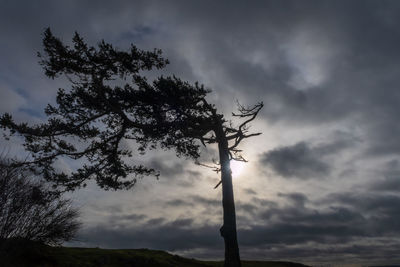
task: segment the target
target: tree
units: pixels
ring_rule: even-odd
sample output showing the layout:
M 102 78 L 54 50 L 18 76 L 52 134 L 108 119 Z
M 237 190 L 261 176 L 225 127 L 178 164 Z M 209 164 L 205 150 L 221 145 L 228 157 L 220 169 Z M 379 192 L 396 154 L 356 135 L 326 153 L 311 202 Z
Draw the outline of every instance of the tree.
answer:
M 70 200 L 60 198 L 60 193 L 51 190 L 42 182 L 35 180 L 26 174 L 23 168 L 12 166 L 9 161 L 0 158 L 0 239 L 21 238 L 41 242 L 52 245 L 56 245 L 72 239 L 75 235 L 80 225 L 77 221 L 78 211 L 70 206 Z
M 25 123 L 15 123 L 10 114 L 4 114 L 0 120 L 1 126 L 12 134 L 19 134 L 25 138 L 25 148 L 32 153 L 33 157 L 27 164 L 31 165 L 47 179 L 70 190 L 83 186 L 88 179 L 95 179 L 99 186 L 106 189 L 131 188 L 142 175 L 159 175 L 158 171 L 139 164 L 134 164 L 133 150 L 127 150 L 120 145 L 123 140 L 134 141 L 137 145 L 138 154 L 143 154 L 149 149 L 174 149 L 178 157 L 184 157 L 198 160 L 201 145 L 217 144 L 219 151 L 219 166 L 223 195 L 223 216 L 224 222 L 220 232 L 225 242 L 225 266 L 240 266 L 240 260 L 236 232 L 236 221 L 230 160 L 238 160 L 245 161 L 238 146 L 243 139 L 261 134 L 259 133 L 248 134 L 248 123 L 255 119 L 264 104 L 260 103 L 250 108 L 239 105 L 238 112 L 231 115 L 244 120 L 237 128 L 218 113 L 214 105 L 207 102 L 206 95 L 211 92 L 197 83 L 191 84 L 176 77 L 159 77 L 150 83 L 142 73 L 154 69 L 163 69 L 169 62 L 161 56 L 161 50 L 143 51 L 132 45 L 128 51 L 120 51 L 104 41 L 100 41 L 97 48 L 87 45 L 79 34 L 75 33 L 72 47 L 65 45 L 47 29 L 43 40 L 45 55 L 38 54 L 46 75 L 53 79 L 64 74 L 72 84 L 71 90 L 58 89 L 57 106 L 47 105 L 45 112 L 49 118 L 47 123 L 31 126 Z M 81 167 L 71 174 L 60 172 L 52 165 L 56 159 L 63 156 L 82 161 Z

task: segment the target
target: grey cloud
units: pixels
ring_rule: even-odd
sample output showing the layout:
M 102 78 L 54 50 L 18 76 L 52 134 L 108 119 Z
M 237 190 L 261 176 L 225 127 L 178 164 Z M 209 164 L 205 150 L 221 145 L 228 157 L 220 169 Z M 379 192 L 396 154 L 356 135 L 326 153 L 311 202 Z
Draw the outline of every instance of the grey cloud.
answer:
M 236 205 L 237 212 L 239 215 L 242 214 L 246 214 L 255 215 L 260 209 L 260 207 L 251 203 L 245 202 L 237 202 Z M 249 217 L 243 216 L 241 220 L 239 219 L 237 220 L 243 224 L 248 223 L 249 219 Z
M 186 200 L 178 199 L 172 199 L 174 200 L 170 200 L 165 203 L 166 206 L 179 207 L 183 207 L 194 206 L 194 203 Z
M 372 151 L 400 150 L 395 133 L 389 129 L 390 125 L 399 125 L 396 114 L 398 114 L 396 87 L 398 75 L 393 71 L 397 61 L 397 49 L 399 41 L 394 32 L 398 21 L 395 10 L 399 8 L 397 3 L 379 3 L 372 1 L 354 1 L 316 2 L 299 3 L 295 1 L 285 1 L 281 3 L 266 1 L 251 5 L 244 5 L 239 2 L 230 3 L 229 8 L 225 5 L 184 3 L 135 2 L 135 8 L 130 8 L 129 2 L 121 1 L 111 4 L 105 2 L 90 8 L 90 14 L 80 14 L 89 7 L 89 3 L 78 3 L 72 1 L 57 7 L 50 3 L 40 6 L 33 5 L 28 9 L 17 10 L 21 17 L 17 20 L 13 19 L 18 6 L 14 4 L 7 4 L 3 10 L 3 25 L 12 25 L 21 32 L 29 24 L 30 42 L 20 42 L 26 49 L 33 41 L 40 50 L 40 31 L 50 23 L 64 35 L 69 35 L 75 30 L 85 32 L 89 39 L 95 41 L 102 37 L 99 28 L 109 39 L 121 42 L 134 41 L 150 48 L 151 42 L 155 39 L 163 37 L 163 47 L 172 57 L 171 72 L 186 73 L 189 68 L 196 72 L 196 68 L 187 56 L 193 51 L 206 57 L 207 64 L 199 68 L 203 70 L 218 70 L 221 74 L 215 83 L 209 74 L 204 77 L 209 80 L 200 81 L 215 87 L 218 94 L 230 94 L 243 91 L 247 92 L 248 102 L 263 99 L 266 103 L 263 115 L 272 120 L 289 120 L 319 122 L 341 119 L 345 116 L 356 113 L 364 118 L 362 122 L 369 130 L 370 136 L 374 141 Z M 300 91 L 291 87 L 288 82 L 297 71 L 282 45 L 291 43 L 292 39 L 304 33 L 309 35 L 309 42 L 317 47 L 327 46 L 327 52 L 335 51 L 334 57 L 328 62 L 332 69 L 326 82 L 316 88 Z M 193 50 L 180 52 L 184 41 L 193 41 Z M 68 16 L 73 14 L 79 18 L 73 24 L 62 23 Z M 6 26 L 1 29 L 10 35 L 9 40 L 13 40 L 18 31 L 11 31 Z M 154 28 L 161 20 L 167 25 L 157 32 Z M 45 19 L 38 13 L 47 12 L 58 19 L 51 18 Z M 183 75 L 191 79 L 199 79 L 199 73 Z M 382 137 L 386 137 L 386 146 L 380 147 Z M 372 110 L 379 110 L 379 114 L 371 114 Z M 121 18 L 118 20 L 112 18 L 116 14 Z M 380 125 L 374 124 L 377 119 L 381 121 Z M 243 15 L 238 18 L 237 9 Z M 115 28 L 121 29 L 119 33 L 114 32 Z M 60 9 L 64 15 L 59 19 Z M 246 14 L 253 19 L 244 19 Z M 370 72 L 374 74 L 372 83 Z M 222 13 L 225 20 L 220 20 Z M 220 38 L 223 31 L 225 38 Z M 380 66 L 372 70 L 373 66 Z
M 190 165 L 188 164 L 194 164 L 187 160 L 182 159 L 173 161 L 164 159 L 166 158 L 156 157 L 158 158 L 153 158 L 149 164 L 149 166 L 160 172 L 160 179 L 168 181 L 172 180 L 176 180 L 178 185 L 186 188 L 194 186 L 196 181 L 199 181 L 201 178 L 201 173 L 197 171 L 191 170 L 189 169 Z
M 157 225 L 161 224 L 166 221 L 165 220 L 164 218 L 163 218 L 152 218 L 154 219 L 150 219 L 146 221 L 146 225 L 152 225 L 150 226 Z
M 317 153 L 307 143 L 303 142 L 291 146 L 278 148 L 265 153 L 262 157 L 260 161 L 262 164 L 271 166 L 275 172 L 282 176 L 290 178 L 297 177 L 295 178 L 307 179 L 317 177 L 321 178 L 329 174 L 330 170 L 330 166 L 326 162 L 322 161 Z
M 274 201 L 272 201 L 268 199 L 261 198 L 255 197 L 254 197 L 250 200 L 253 202 L 263 207 L 267 206 L 268 207 L 277 207 L 278 205 L 278 203 Z
M 221 200 L 207 198 L 197 195 L 191 197 L 193 203 L 200 204 L 201 206 L 205 206 L 209 208 L 219 208 L 222 204 Z
M 124 214 L 119 213 L 110 217 L 110 223 L 113 224 L 123 224 L 127 222 L 132 222 L 136 223 L 144 221 L 147 217 L 146 215 L 140 214 Z
M 366 238 L 374 238 L 378 244 L 378 239 L 382 237 L 397 238 L 400 234 L 400 228 L 396 218 L 399 213 L 399 198 L 395 196 L 368 195 L 366 194 L 356 195 L 349 192 L 347 193 L 333 195 L 324 202 L 330 206 L 321 210 L 308 207 L 313 203 L 302 194 L 298 193 L 280 194 L 280 196 L 293 201 L 285 205 L 273 205 L 266 207 L 264 211 L 258 215 L 265 220 L 264 224 L 252 227 L 250 229 L 241 231 L 241 241 L 250 246 L 257 244 L 257 246 L 266 245 L 270 245 L 276 243 L 287 245 L 305 243 L 311 241 L 323 244 L 347 243 L 351 244 L 354 240 Z M 318 200 L 319 204 L 324 200 Z
M 249 195 L 255 195 L 258 193 L 256 191 L 250 188 L 246 188 L 245 190 L 244 188 L 244 192 Z
M 399 55 L 397 50 L 400 40 L 395 32 L 399 22 L 395 12 L 399 10 L 399 4 L 392 2 L 356 1 L 314 2 L 300 3 L 293 1 L 284 1 L 283 5 L 270 2 L 243 8 L 238 2 L 230 6 L 229 11 L 240 7 L 241 14 L 251 14 L 252 20 L 241 21 L 235 16 L 235 12 L 225 12 L 224 22 L 219 21 L 217 13 L 221 11 L 219 6 L 214 6 L 212 11 L 198 6 L 179 6 L 190 15 L 195 7 L 199 10 L 184 28 L 193 29 L 206 39 L 199 48 L 209 55 L 207 67 L 222 72 L 221 84 L 217 88 L 225 88 L 232 83 L 238 92 L 245 90 L 249 103 L 263 98 L 266 104 L 262 114 L 271 120 L 278 120 L 316 124 L 345 119 L 354 120 L 351 116 L 358 116 L 359 120 L 353 122 L 360 124 L 367 134 L 372 153 L 398 152 L 400 146 L 398 141 L 399 99 L 397 92 Z M 296 41 L 296 34 L 308 38 L 304 42 L 318 49 L 322 48 L 327 49 L 320 52 L 322 58 L 329 56 L 329 61 L 322 66 L 330 65 L 327 76 L 320 85 L 304 90 L 297 90 L 287 83 L 296 72 L 288 58 L 287 51 L 282 51 L 281 46 Z M 205 9 L 208 13 L 208 20 L 204 25 L 200 19 Z M 217 38 L 220 32 L 224 32 L 224 39 Z
M 153 159 L 151 163 L 150 164 L 151 167 L 159 171 L 162 176 L 167 176 L 165 177 L 173 178 L 178 175 L 182 174 L 184 171 L 184 167 L 187 163 L 184 161 L 178 163 L 174 162 L 173 161 L 172 165 L 165 163 L 164 159 L 157 158 L 159 159 Z
M 107 221 L 107 225 L 111 225 L 115 228 L 125 227 L 127 224 L 136 225 L 141 224 L 146 221 L 147 217 L 146 215 L 138 214 L 121 214 L 117 215 L 111 216 L 106 220 L 103 221 Z M 85 225 L 86 228 L 90 225 Z
M 393 195 L 386 195 L 370 193 L 359 194 L 352 192 L 345 193 L 335 194 L 328 195 L 324 201 L 328 203 L 340 205 L 346 207 L 359 211 L 360 214 L 366 214 L 365 217 L 368 222 L 368 231 L 370 235 L 374 236 L 378 235 L 383 236 L 389 236 L 393 235 L 398 236 L 400 235 L 400 212 L 400 197 Z
M 305 195 L 301 193 L 278 193 L 279 198 L 280 197 L 283 197 L 288 199 L 294 203 L 296 207 L 297 206 L 304 206 L 304 204 L 308 201 L 308 197 Z
M 309 238 L 312 240 L 322 238 L 317 242 L 323 242 L 320 240 L 335 239 L 335 235 L 339 238 L 344 238 L 347 236 L 350 240 L 353 235 L 365 235 L 368 230 L 366 218 L 353 207 L 339 206 L 331 206 L 322 210 L 307 207 L 311 203 L 303 194 L 295 193 L 277 195 L 286 198 L 291 201 L 284 206 L 280 205 L 271 206 L 263 210 L 259 216 L 264 219 L 266 224 L 262 227 L 270 228 L 274 229 L 275 227 L 282 228 L 282 232 L 284 228 L 288 227 L 288 237 L 291 231 L 297 231 L 297 237 L 302 236 L 304 240 L 297 239 L 296 242 L 301 242 Z M 282 238 L 279 242 L 295 242 L 293 241 L 283 241 L 287 238 Z M 345 233 L 337 233 L 334 231 L 345 231 Z M 280 232 L 277 236 L 282 235 Z
M 400 164 L 398 160 L 391 160 L 385 164 L 383 171 L 377 173 L 377 176 L 384 176 L 382 177 L 378 177 L 382 179 L 377 179 L 374 181 L 369 185 L 369 189 L 374 191 L 399 192 L 400 190 Z
M 194 221 L 192 220 L 194 219 L 178 219 L 170 223 L 171 226 L 178 228 L 186 227 L 190 227 L 192 226 Z
M 222 245 L 222 241 L 218 235 L 219 228 L 215 226 L 210 226 L 206 225 L 198 228 L 194 227 L 187 227 L 191 226 L 192 220 L 188 219 L 186 220 L 178 220 L 166 223 L 162 220 L 137 227 L 122 228 L 114 229 L 106 225 L 102 225 L 84 230 L 80 235 L 80 240 L 87 246 L 99 246 L 105 248 L 139 248 L 150 247 L 154 249 L 161 249 L 171 251 L 182 249 L 191 249 L 200 247 L 215 248 L 220 248 Z
M 341 152 L 347 149 L 353 148 L 361 142 L 361 139 L 348 132 L 338 131 L 334 131 L 331 135 L 329 141 L 312 144 L 309 142 L 300 142 L 290 146 L 283 146 L 269 151 L 262 154 L 260 159 L 260 163 L 265 166 L 269 166 L 278 174 L 284 177 L 291 178 L 299 178 L 303 179 L 318 178 L 323 178 L 330 175 L 335 163 L 332 157 L 340 155 Z
M 339 1 L 328 3 L 315 2 L 299 3 L 295 1 L 283 1 L 279 3 L 268 1 L 246 6 L 237 1 L 230 4 L 228 9 L 226 5 L 185 3 L 173 4 L 135 1 L 135 9 L 130 8 L 127 2 L 119 1 L 117 5 L 104 2 L 96 7 L 90 7 L 91 13 L 84 16 L 79 16 L 80 20 L 74 25 L 64 25 L 59 22 L 55 26 L 65 32 L 69 29 L 91 32 L 96 28 L 94 21 L 100 24 L 99 17 L 105 16 L 104 24 L 104 30 L 109 35 L 116 34 L 107 29 L 119 27 L 123 33 L 120 38 L 138 41 L 136 37 L 137 33 L 155 35 L 145 24 L 154 24 L 155 16 L 167 23 L 167 31 L 174 33 L 174 27 L 181 39 L 200 38 L 202 43 L 194 42 L 198 47 L 192 48 L 208 56 L 207 65 L 211 69 L 223 72 L 223 82 L 228 81 L 239 86 L 237 90 L 244 88 L 253 92 L 253 99 L 259 99 L 261 95 L 267 102 L 271 101 L 271 105 L 266 105 L 264 116 L 276 116 L 287 119 L 292 118 L 307 120 L 318 118 L 322 119 L 337 118 L 349 113 L 354 106 L 351 95 L 365 89 L 353 86 L 350 91 L 341 84 L 319 90 L 299 91 L 294 90 L 286 83 L 295 72 L 281 47 L 282 43 L 288 43 L 295 34 L 302 31 L 311 32 L 310 38 L 319 37 L 328 40 L 320 45 L 330 44 L 334 45 L 346 43 L 348 52 L 344 55 L 340 48 L 333 47 L 331 51 L 339 48 L 339 54 L 328 63 L 335 66 L 334 71 L 349 80 L 345 73 L 356 71 L 362 65 L 367 65 L 365 60 L 382 63 L 382 57 L 389 63 L 395 62 L 395 45 L 398 41 L 391 32 L 398 21 L 394 11 L 399 7 L 392 2 L 390 6 L 369 1 L 355 1 L 351 3 Z M 352 54 L 352 65 L 342 73 L 343 66 L 339 63 L 341 58 Z M 34 20 L 36 12 L 28 13 L 19 21 L 14 24 L 20 27 L 27 24 L 23 20 Z M 77 10 L 75 1 L 61 7 L 67 14 Z M 261 62 L 251 60 L 253 51 L 260 53 Z M 176 53 L 177 62 L 187 61 L 182 53 Z M 368 90 L 368 95 L 361 97 L 373 102 L 372 90 Z M 283 103 L 277 111 L 272 103 L 277 100 Z M 123 14 L 121 20 L 112 20 L 112 14 Z M 165 43 L 167 50 L 175 51 L 172 46 L 176 43 Z M 55 6 L 49 5 L 47 10 L 59 10 Z M 88 7 L 88 3 L 84 3 L 79 10 L 83 10 Z M 12 19 L 7 14 L 12 12 L 7 12 L 4 19 Z M 370 31 L 362 31 L 364 27 L 369 27 Z M 130 23 L 122 23 L 131 17 Z M 220 38 L 220 32 L 224 32 L 224 38 Z M 263 69 L 263 64 L 272 65 Z M 243 14 L 239 18 L 236 10 Z M 249 57 L 247 63 L 242 56 Z M 334 72 L 332 78 L 338 78 Z M 318 39 L 313 43 L 320 44 Z M 8 9 L 16 9 L 10 5 Z M 220 19 L 223 12 L 224 20 Z M 252 20 L 244 19 L 251 16 Z
M 209 219 L 216 215 L 216 214 L 220 215 L 222 211 L 222 203 L 220 199 L 215 199 L 207 198 L 200 196 L 196 195 L 190 196 L 186 195 L 186 196 L 177 199 L 173 199 L 165 202 L 164 205 L 168 207 L 190 209 L 196 208 L 200 209 L 204 209 L 203 215 L 201 219 Z M 238 200 L 235 203 L 237 211 L 239 217 L 241 213 L 242 214 L 250 214 L 254 215 L 260 210 L 260 206 L 251 202 L 254 202 L 252 201 L 247 202 Z M 244 215 L 242 223 L 248 221 Z M 200 218 L 196 220 L 201 222 Z
M 265 199 L 256 199 L 256 202 L 273 203 L 262 207 L 250 204 L 250 206 L 258 211 L 237 215 L 243 225 L 237 230 L 243 257 L 258 258 L 281 259 L 285 257 L 310 261 L 330 262 L 341 258 L 345 260 L 349 252 L 358 257 L 370 256 L 371 261 L 383 260 L 396 255 L 395 248 L 400 246 L 398 238 L 400 234 L 399 220 L 389 220 L 398 217 L 399 198 L 394 196 L 389 197 L 350 194 L 332 195 L 324 202 L 330 206 L 322 209 L 310 208 L 316 202 L 309 200 L 303 193 L 293 192 L 278 195 L 282 198 L 289 200 L 286 204 Z M 100 225 L 83 230 L 79 238 L 84 246 L 98 246 L 112 248 L 132 248 L 149 247 L 171 251 L 185 251 L 184 255 L 196 257 L 215 257 L 215 250 L 219 251 L 222 247 L 222 241 L 218 235 L 219 225 L 209 224 L 198 225 L 195 218 L 186 218 L 169 221 L 162 218 L 155 218 L 134 225 L 130 224 L 120 225 L 116 228 L 111 225 Z M 238 211 L 242 210 L 249 205 L 239 202 Z
M 3 102 L 0 106 L 0 113 L 14 111 L 25 104 L 26 103 L 26 99 L 13 90 L 4 86 L 3 87 L 0 83 L 0 99 L 6 100 L 8 100 Z
M 385 180 L 382 182 L 375 182 L 371 187 L 372 190 L 392 191 L 400 191 L 400 173 L 398 173 L 393 176 L 390 175 L 385 177 Z

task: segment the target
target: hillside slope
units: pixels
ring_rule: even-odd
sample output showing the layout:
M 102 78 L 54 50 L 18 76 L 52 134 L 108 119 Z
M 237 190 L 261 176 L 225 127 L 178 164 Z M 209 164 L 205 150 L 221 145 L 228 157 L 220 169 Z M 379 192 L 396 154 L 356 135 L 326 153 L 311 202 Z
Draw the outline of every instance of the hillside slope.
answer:
M 22 240 L 12 240 L 4 241 L 0 241 L 0 252 L 1 266 L 8 267 L 30 266 L 67 267 L 83 266 L 84 267 L 144 267 L 148 266 L 167 267 L 180 267 L 223 266 L 223 262 L 203 261 L 185 258 L 162 251 L 143 249 L 110 249 L 88 248 L 52 247 L 33 242 L 29 242 Z M 286 262 L 243 261 L 243 267 L 303 267 L 306 265 Z

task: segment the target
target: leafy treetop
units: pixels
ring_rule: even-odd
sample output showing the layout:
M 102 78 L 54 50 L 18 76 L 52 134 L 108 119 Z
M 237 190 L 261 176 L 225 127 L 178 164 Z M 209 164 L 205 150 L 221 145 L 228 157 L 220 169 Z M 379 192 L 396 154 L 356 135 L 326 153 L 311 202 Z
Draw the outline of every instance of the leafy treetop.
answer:
M 146 175 L 158 175 L 157 171 L 142 165 L 133 163 L 133 151 L 124 147 L 121 143 L 127 140 L 134 140 L 141 155 L 148 149 L 160 147 L 164 149 L 174 149 L 179 156 L 195 159 L 199 157 L 200 143 L 217 143 L 218 139 L 213 133 L 218 126 L 223 126 L 225 137 L 234 142 L 230 147 L 231 158 L 243 160 L 238 154 L 237 146 L 243 138 L 259 134 L 247 134 L 247 123 L 254 119 L 262 107 L 262 102 L 250 109 L 239 105 L 239 114 L 232 115 L 247 119 L 237 129 L 230 124 L 226 126 L 226 120 L 217 111 L 214 105 L 208 103 L 205 98 L 210 91 L 197 83 L 192 85 L 176 77 L 159 77 L 150 83 L 143 74 L 144 71 L 164 68 L 169 62 L 161 56 L 161 50 L 143 51 L 132 45 L 128 51 L 121 51 L 102 40 L 97 47 L 88 46 L 77 32 L 73 38 L 73 46 L 64 45 L 48 28 L 44 33 L 43 43 L 45 55 L 38 54 L 46 75 L 53 79 L 64 74 L 71 83 L 71 88 L 67 90 L 60 88 L 57 93 L 56 106 L 48 105 L 45 110 L 48 119 L 46 123 L 30 126 L 26 123 L 16 123 L 10 114 L 5 114 L 0 117 L 0 125 L 5 129 L 9 129 L 11 134 L 18 134 L 25 138 L 24 145 L 27 151 L 32 152 L 32 160 L 24 162 L 48 179 L 71 190 L 84 185 L 86 180 L 94 178 L 99 186 L 106 189 L 131 188 L 136 182 L 137 178 Z M 70 174 L 58 171 L 54 166 L 54 161 L 62 156 L 74 159 L 81 159 L 82 166 Z

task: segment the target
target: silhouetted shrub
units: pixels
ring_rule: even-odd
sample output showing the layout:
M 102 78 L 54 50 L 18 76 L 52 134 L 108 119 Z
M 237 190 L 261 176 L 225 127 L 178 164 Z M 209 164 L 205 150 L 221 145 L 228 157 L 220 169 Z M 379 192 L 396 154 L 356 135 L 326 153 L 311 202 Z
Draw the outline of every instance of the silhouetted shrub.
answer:
M 1 157 L 0 162 L 0 238 L 6 239 L 15 238 L 21 238 L 52 245 L 56 245 L 72 239 L 76 233 L 80 225 L 77 220 L 79 211 L 71 206 L 71 201 L 61 197 L 61 193 L 50 190 L 49 186 L 32 176 L 16 164 L 12 164 L 7 160 Z

